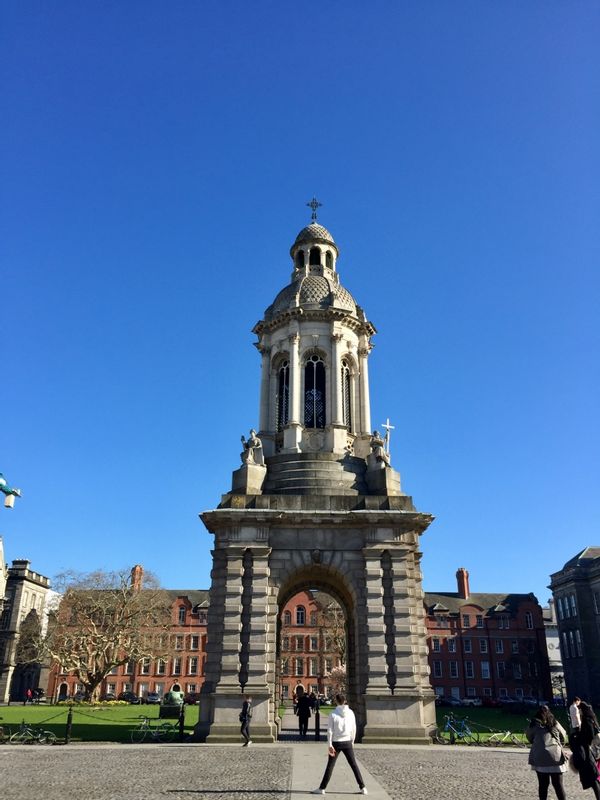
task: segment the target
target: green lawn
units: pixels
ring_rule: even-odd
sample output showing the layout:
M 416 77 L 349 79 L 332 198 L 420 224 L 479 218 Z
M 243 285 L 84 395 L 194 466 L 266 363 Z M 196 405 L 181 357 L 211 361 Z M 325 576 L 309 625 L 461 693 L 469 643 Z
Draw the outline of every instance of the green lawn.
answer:
M 73 706 L 73 718 L 71 742 L 93 742 L 97 741 L 129 743 L 131 730 L 138 727 L 140 715 L 148 716 L 153 722 L 158 720 L 159 705 L 92 705 L 81 704 Z M 60 741 L 64 741 L 69 706 L 33 705 L 34 706 L 13 705 L 0 707 L 0 725 L 4 730 L 4 741 L 19 728 L 22 721 L 54 732 Z M 185 734 L 191 734 L 198 719 L 198 705 L 185 706 Z M 178 725 L 178 719 L 163 720 Z

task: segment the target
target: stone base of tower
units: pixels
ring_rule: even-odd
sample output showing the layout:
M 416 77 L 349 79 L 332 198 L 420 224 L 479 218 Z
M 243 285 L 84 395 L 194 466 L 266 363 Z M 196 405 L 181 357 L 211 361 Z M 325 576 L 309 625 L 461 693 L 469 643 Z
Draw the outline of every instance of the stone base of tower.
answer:
M 242 706 L 243 699 L 238 686 L 231 693 L 222 691 L 208 695 L 202 695 L 200 703 L 200 716 L 199 721 L 195 728 L 194 739 L 198 741 L 210 743 L 242 743 L 239 716 Z M 250 725 L 251 740 L 256 743 L 272 743 L 276 741 L 278 732 L 277 727 L 273 724 L 272 695 L 267 691 L 254 692 L 247 688 L 248 694 L 252 695 L 252 717 Z
M 431 744 L 430 735 L 436 724 L 434 692 L 428 692 L 426 696 L 412 692 L 398 694 L 366 695 L 365 706 L 367 723 L 364 728 L 361 740 L 362 744 Z

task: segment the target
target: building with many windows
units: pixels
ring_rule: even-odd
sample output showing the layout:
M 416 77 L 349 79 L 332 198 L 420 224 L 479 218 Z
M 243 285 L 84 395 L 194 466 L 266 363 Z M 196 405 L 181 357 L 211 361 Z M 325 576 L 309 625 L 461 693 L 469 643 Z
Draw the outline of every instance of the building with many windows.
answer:
M 578 695 L 596 705 L 600 704 L 600 547 L 587 547 L 565 563 L 562 569 L 552 574 L 550 587 L 553 593 L 566 689 L 569 696 Z
M 543 616 L 541 608 L 534 594 L 496 593 L 470 593 L 469 574 L 465 568 L 457 570 L 457 592 L 425 593 L 425 604 L 431 684 L 437 696 L 463 698 L 497 699 L 508 698 L 519 700 L 528 698 L 548 699 L 552 696 Z
M 146 660 L 138 663 L 130 662 L 114 669 L 98 689 L 101 697 L 117 697 L 123 692 L 132 692 L 143 701 L 149 692 L 156 693 L 161 697 L 171 690 L 182 691 L 187 695 L 197 695 L 204 680 L 204 667 L 206 655 L 206 636 L 208 601 L 208 590 L 188 590 L 172 589 L 167 591 L 172 600 L 172 617 L 170 657 L 164 659 Z M 63 671 L 55 664 L 52 668 L 49 680 L 47 694 L 56 700 L 71 698 L 84 690 L 74 675 Z
M 283 608 L 280 617 L 280 684 L 281 696 L 284 701 L 292 698 L 299 684 L 308 693 L 313 692 L 318 695 L 332 696 L 333 690 L 332 683 L 328 676 L 332 669 L 344 663 L 346 642 L 345 621 L 341 607 L 331 596 L 321 591 L 300 591 L 289 599 Z
M 50 582 L 48 578 L 30 569 L 30 561 L 21 559 L 13 560 L 10 567 L 5 566 L 2 540 L 0 537 L 0 590 L 0 668 L 0 702 L 22 701 L 27 690 L 36 688 L 46 682 L 47 674 L 40 664 L 19 664 L 17 650 L 21 628 L 24 623 L 43 626 L 45 622 L 46 605 L 50 590 Z

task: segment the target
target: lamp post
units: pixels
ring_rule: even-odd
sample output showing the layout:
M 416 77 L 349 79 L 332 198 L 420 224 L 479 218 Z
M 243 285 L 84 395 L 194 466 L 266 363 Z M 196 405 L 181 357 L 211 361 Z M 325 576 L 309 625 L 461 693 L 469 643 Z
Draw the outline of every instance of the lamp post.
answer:
M 8 484 L 2 473 L 0 473 L 0 491 L 5 495 L 4 506 L 7 508 L 13 508 L 14 506 L 15 497 L 21 497 L 21 493 L 20 489 L 11 488 Z

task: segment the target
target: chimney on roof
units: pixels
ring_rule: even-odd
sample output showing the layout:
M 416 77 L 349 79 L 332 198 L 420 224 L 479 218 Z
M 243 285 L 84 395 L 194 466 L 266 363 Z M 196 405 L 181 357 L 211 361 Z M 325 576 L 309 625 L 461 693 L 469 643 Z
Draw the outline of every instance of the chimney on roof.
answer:
M 464 567 L 460 567 L 456 573 L 458 596 L 462 599 L 466 599 L 470 596 L 469 581 L 469 573 Z
M 142 588 L 143 579 L 143 575 L 144 571 L 142 566 L 138 564 L 133 567 L 131 571 L 131 586 L 134 591 L 140 591 Z

